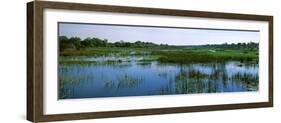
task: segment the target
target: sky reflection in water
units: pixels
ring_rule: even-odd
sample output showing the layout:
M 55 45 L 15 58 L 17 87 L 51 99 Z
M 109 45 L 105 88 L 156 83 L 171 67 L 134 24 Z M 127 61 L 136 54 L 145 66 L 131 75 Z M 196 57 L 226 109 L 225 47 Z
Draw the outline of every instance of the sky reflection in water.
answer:
M 156 95 L 179 94 L 209 93 L 230 92 L 258 91 L 258 86 L 259 75 L 258 72 L 258 65 L 246 65 L 240 66 L 238 62 L 217 63 L 199 64 L 187 64 L 183 65 L 169 64 L 162 64 L 155 61 L 153 62 L 135 62 L 140 58 L 134 57 L 128 62 L 124 62 L 116 64 L 59 64 L 59 99 L 91 98 L 104 97 L 136 96 Z M 94 58 L 102 61 L 104 58 Z M 85 60 L 92 60 L 88 58 L 82 58 Z M 105 60 L 111 59 L 109 57 Z

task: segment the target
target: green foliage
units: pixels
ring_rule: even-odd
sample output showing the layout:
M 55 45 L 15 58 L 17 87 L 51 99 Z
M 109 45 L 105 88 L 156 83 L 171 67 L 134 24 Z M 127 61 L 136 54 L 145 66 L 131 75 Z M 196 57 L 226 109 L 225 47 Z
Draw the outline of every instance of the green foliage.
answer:
M 259 43 L 250 42 L 248 43 L 236 43 L 238 44 L 230 43 L 232 44 L 225 43 L 221 44 L 217 44 L 209 45 L 211 44 L 205 45 L 200 46 L 198 47 L 210 48 L 214 48 L 219 49 L 217 48 L 224 49 L 236 49 L 251 50 L 258 50 L 259 48 Z
M 246 62 L 251 61 L 258 60 L 258 55 L 256 55 L 256 51 L 248 51 L 248 53 L 243 53 L 243 51 L 239 50 L 233 50 L 215 51 L 217 50 L 211 51 L 207 49 L 191 49 L 193 50 L 174 51 L 155 51 L 151 54 L 159 55 L 162 57 L 159 57 L 158 61 L 162 62 L 175 63 L 197 63 L 216 62 L 233 61 L 237 61 Z
M 66 49 L 80 49 L 81 47 L 81 39 L 78 37 L 74 37 L 68 38 L 65 36 L 60 36 L 59 39 L 59 47 L 60 51 L 64 51 Z
M 168 45 L 167 44 L 163 44 L 159 45 L 149 42 L 135 41 L 137 42 L 132 43 L 123 41 L 123 40 L 115 42 L 116 43 L 109 43 L 107 39 L 91 38 L 87 38 L 83 40 L 77 37 L 73 37 L 69 38 L 65 36 L 60 36 L 59 39 L 60 51 L 63 51 L 67 49 L 73 49 L 78 50 L 81 48 L 88 48 L 105 47 L 114 47 L 131 48 L 140 48 L 157 47 L 168 47 Z
M 122 40 L 114 43 L 110 43 L 107 39 L 91 38 L 87 38 L 83 40 L 77 37 L 73 37 L 69 38 L 65 36 L 59 36 L 60 56 L 105 56 L 115 54 L 113 55 L 126 56 L 146 56 L 142 61 L 158 61 L 164 63 L 182 63 L 180 64 L 189 63 L 198 63 L 217 62 L 234 61 L 258 63 L 258 48 L 259 44 L 252 42 L 246 43 L 228 44 L 226 43 L 218 45 L 211 45 L 189 46 L 173 46 L 169 45 L 161 44 L 160 45 L 149 42 L 136 41 L 135 43 L 126 42 Z
M 118 53 L 123 52 L 123 50 L 115 48 L 85 48 L 78 50 L 72 49 L 68 49 L 61 52 L 60 53 L 61 56 L 104 56 L 114 53 L 114 54 Z
M 94 47 L 106 47 L 108 43 L 107 39 L 101 40 L 103 39 L 95 38 L 87 38 L 82 41 L 81 42 L 83 48 Z
M 87 64 L 98 63 L 95 61 L 86 61 L 76 60 L 78 61 L 72 60 L 67 60 L 69 61 L 65 60 L 60 60 L 59 63 L 62 64 Z
M 229 49 L 233 49 L 252 50 L 258 50 L 259 48 L 259 44 L 257 43 L 252 42 L 246 43 L 241 43 L 233 44 L 235 43 L 229 44 L 226 43 L 222 44 L 215 44 L 209 45 L 211 44 L 206 45 L 192 46 L 173 46 L 165 44 L 155 44 L 151 42 L 135 41 L 137 42 L 132 43 L 121 40 L 113 43 L 108 42 L 108 40 L 107 39 L 103 39 L 92 37 L 94 38 L 89 38 L 89 37 L 83 40 L 82 40 L 78 37 L 71 37 L 69 38 L 65 36 L 59 36 L 59 41 L 60 51 L 64 51 L 66 49 L 73 49 L 78 50 L 82 48 L 87 48 L 106 47 L 112 47 L 131 48 L 178 48 L 204 48 L 220 50 Z
M 246 86 L 249 86 L 247 87 L 251 90 L 258 90 L 259 77 L 256 75 L 249 74 L 245 73 L 239 73 L 235 74 L 232 78 L 232 80 L 238 81 L 239 82 Z

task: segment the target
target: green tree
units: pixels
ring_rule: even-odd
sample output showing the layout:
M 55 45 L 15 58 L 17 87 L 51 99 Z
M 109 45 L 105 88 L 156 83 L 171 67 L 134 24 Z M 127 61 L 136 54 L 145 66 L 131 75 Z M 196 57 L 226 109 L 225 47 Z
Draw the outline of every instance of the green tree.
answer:
M 81 39 L 78 37 L 73 37 L 69 38 L 65 36 L 60 36 L 59 39 L 59 47 L 60 51 L 62 51 L 66 49 L 79 49 L 81 45 L 80 46 Z

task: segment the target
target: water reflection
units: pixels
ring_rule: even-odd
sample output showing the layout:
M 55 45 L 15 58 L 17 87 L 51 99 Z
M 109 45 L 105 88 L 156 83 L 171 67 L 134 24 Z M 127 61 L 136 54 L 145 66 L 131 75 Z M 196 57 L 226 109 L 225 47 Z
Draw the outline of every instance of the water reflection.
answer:
M 257 91 L 259 86 L 258 65 L 256 64 L 248 64 L 237 62 L 216 63 L 200 64 L 186 64 L 182 65 L 174 64 L 163 64 L 156 61 L 143 62 L 137 61 L 140 59 L 136 57 L 126 62 L 123 61 L 119 63 L 114 63 L 74 64 L 59 64 L 59 99 L 84 98 L 107 97 L 132 96 L 157 95 L 176 94 L 208 93 L 231 92 Z

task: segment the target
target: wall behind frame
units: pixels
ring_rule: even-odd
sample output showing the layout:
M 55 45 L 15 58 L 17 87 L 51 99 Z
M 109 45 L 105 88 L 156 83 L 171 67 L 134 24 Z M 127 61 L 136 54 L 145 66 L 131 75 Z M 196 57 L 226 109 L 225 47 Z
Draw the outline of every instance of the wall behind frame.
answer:
M 281 110 L 281 85 L 279 81 L 281 81 L 281 76 L 277 74 L 281 72 L 281 55 L 277 55 L 281 52 L 281 36 L 277 34 L 281 34 L 281 19 L 280 2 L 276 0 L 227 0 L 148 0 L 79 0 L 79 2 L 93 3 L 98 4 L 119 5 L 145 7 L 180 9 L 205 11 L 224 12 L 252 14 L 257 14 L 274 15 L 274 74 L 274 108 L 246 109 L 241 110 L 221 111 L 204 112 L 194 113 L 188 113 L 165 115 L 142 116 L 136 117 L 111 118 L 105 119 L 72 121 L 68 121 L 65 123 L 93 123 L 91 122 L 100 123 L 132 123 L 155 122 L 168 123 L 173 122 L 182 123 L 186 122 L 193 123 L 199 123 L 214 122 L 219 123 L 256 122 L 254 123 L 276 121 L 281 120 L 280 116 Z M 2 85 L 0 87 L 0 95 L 1 99 L 0 104 L 0 111 L 2 115 L 0 119 L 0 122 L 25 123 L 29 122 L 25 120 L 26 104 L 26 3 L 31 0 L 7 0 L 1 2 L 0 9 L 1 9 L 0 13 L 2 16 L 0 20 L 1 39 L 0 52 L 1 59 L 0 62 L 0 81 Z M 58 1 L 67 1 L 77 2 L 77 0 L 55 0 Z

